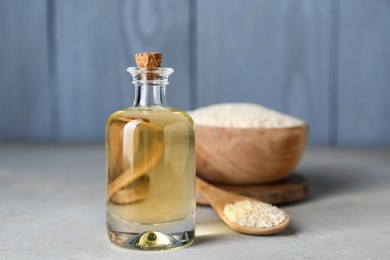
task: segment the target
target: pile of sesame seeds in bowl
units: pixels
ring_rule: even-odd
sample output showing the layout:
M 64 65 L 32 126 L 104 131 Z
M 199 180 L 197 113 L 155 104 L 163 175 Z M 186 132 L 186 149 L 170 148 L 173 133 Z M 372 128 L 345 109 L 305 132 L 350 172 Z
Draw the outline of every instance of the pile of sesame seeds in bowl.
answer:
M 240 185 L 263 184 L 282 180 L 288 177 L 298 163 L 304 152 L 308 133 L 308 126 L 303 120 L 269 109 L 257 104 L 243 103 L 225 103 L 200 108 L 189 112 L 195 123 L 195 146 L 197 175 L 210 183 Z

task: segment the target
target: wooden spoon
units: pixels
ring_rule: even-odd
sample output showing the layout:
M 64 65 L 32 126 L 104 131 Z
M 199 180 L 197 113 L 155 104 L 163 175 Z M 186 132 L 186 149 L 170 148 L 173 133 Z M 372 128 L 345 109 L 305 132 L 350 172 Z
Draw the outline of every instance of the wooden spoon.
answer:
M 223 213 L 225 205 L 230 204 L 234 204 L 235 202 L 244 200 L 259 201 L 252 198 L 228 192 L 215 187 L 197 177 L 196 184 L 196 191 L 204 197 L 214 209 L 222 220 L 232 229 L 238 232 L 251 235 L 269 235 L 278 233 L 284 230 L 288 225 L 290 221 L 289 215 L 286 212 L 286 218 L 283 222 L 278 225 L 274 226 L 270 228 L 254 228 L 242 226 L 231 221 Z

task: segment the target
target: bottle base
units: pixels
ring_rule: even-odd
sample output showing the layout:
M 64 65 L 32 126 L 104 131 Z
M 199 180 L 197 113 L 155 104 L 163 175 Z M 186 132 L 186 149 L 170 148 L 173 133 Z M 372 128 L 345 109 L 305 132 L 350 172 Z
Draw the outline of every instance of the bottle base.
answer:
M 195 213 L 181 220 L 166 223 L 156 224 L 147 224 L 131 223 L 116 218 L 107 212 L 107 228 L 109 239 L 116 245 L 127 249 L 144 250 L 166 250 L 180 248 L 188 246 L 193 243 L 195 235 Z

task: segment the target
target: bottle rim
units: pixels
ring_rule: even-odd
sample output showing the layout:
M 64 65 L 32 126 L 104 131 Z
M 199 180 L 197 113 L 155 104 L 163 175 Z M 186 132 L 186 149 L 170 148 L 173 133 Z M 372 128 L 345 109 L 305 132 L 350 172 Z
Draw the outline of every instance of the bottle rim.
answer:
M 138 75 L 146 73 L 149 74 L 157 74 L 163 76 L 168 76 L 174 72 L 174 69 L 169 67 L 146 67 L 148 68 L 142 67 L 128 67 L 127 70 L 133 77 Z
M 140 85 L 146 85 L 150 86 L 159 85 L 169 85 L 168 78 L 174 71 L 172 68 L 162 67 L 150 67 L 146 68 L 142 67 L 130 67 L 128 68 L 127 69 L 127 73 L 128 72 L 132 75 L 133 79 L 132 83 L 137 86 Z

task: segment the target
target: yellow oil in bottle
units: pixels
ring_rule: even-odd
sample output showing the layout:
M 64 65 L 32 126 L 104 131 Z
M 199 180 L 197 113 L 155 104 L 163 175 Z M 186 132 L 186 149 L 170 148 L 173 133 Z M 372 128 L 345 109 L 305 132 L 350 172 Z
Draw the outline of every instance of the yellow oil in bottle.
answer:
M 184 112 L 172 108 L 160 107 L 138 107 L 119 111 L 111 115 L 107 122 L 106 131 L 107 179 L 107 214 L 112 223 L 108 223 L 114 231 L 116 225 L 123 225 L 127 227 L 123 230 L 132 233 L 141 232 L 143 228 L 151 225 L 158 226 L 159 224 L 181 222 L 194 224 L 195 200 L 195 172 L 194 139 L 194 126 L 191 118 Z M 151 237 L 161 233 L 157 232 L 146 237 Z M 161 236 L 159 240 L 166 241 Z

